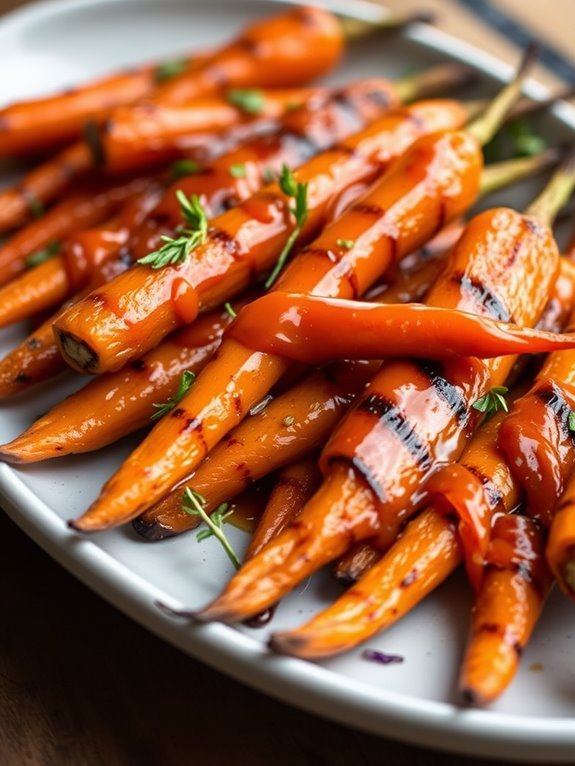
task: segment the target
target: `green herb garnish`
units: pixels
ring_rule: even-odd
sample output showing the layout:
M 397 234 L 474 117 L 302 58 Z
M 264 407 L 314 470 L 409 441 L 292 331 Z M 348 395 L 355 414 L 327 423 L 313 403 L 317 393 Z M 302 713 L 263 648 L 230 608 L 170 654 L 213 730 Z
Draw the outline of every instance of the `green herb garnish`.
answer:
M 154 76 L 157 83 L 162 83 L 174 77 L 183 73 L 186 69 L 188 65 L 188 61 L 184 58 L 180 58 L 176 59 L 170 60 L 161 63 L 157 66 L 154 72 Z
M 45 208 L 43 202 L 34 195 L 30 195 L 27 200 L 28 207 L 33 217 L 37 219 L 41 218 L 45 212 Z
M 149 265 L 154 269 L 162 268 L 168 265 L 174 265 L 183 262 L 194 249 L 205 241 L 208 231 L 208 222 L 206 214 L 197 195 L 193 195 L 189 200 L 180 188 L 176 192 L 185 224 L 181 230 L 181 234 L 177 239 L 164 235 L 160 239 L 166 244 L 137 261 L 141 264 Z
M 291 416 L 286 416 L 283 420 L 283 422 L 284 426 L 288 427 L 292 426 L 295 422 L 295 417 L 290 415 Z
M 229 170 L 230 174 L 235 178 L 242 178 L 246 176 L 246 168 L 245 164 L 241 163 L 230 165 Z
M 227 313 L 231 318 L 235 318 L 237 317 L 237 313 L 230 302 L 226 302 L 224 305 L 224 308 Z
M 60 251 L 60 243 L 56 241 L 50 243 L 44 248 L 31 253 L 25 260 L 25 264 L 27 268 L 32 268 L 37 266 L 54 257 Z
M 261 113 L 265 105 L 265 95 L 262 90 L 254 89 L 232 89 L 226 93 L 226 98 L 229 103 L 246 113 L 251 115 Z
M 164 403 L 153 403 L 152 405 L 157 411 L 152 414 L 151 419 L 156 420 L 161 418 L 176 407 L 176 406 L 185 396 L 194 382 L 196 377 L 194 372 L 186 370 L 182 375 L 175 394 Z
M 570 431 L 575 431 L 575 411 L 570 411 L 570 412 L 568 416 L 568 427 Z
M 195 174 L 200 170 L 200 165 L 192 159 L 183 159 L 177 160 L 171 164 L 169 171 L 171 180 L 175 181 L 183 177 Z
M 283 268 L 292 248 L 304 225 L 308 217 L 307 198 L 308 182 L 304 183 L 296 182 L 294 175 L 287 165 L 283 165 L 279 180 L 279 186 L 283 193 L 294 200 L 294 206 L 288 208 L 296 220 L 296 225 L 280 254 L 274 268 L 265 283 L 265 287 L 269 289 L 275 281 Z
M 508 406 L 504 397 L 508 392 L 508 388 L 504 386 L 499 386 L 491 389 L 486 394 L 475 401 L 472 406 L 476 410 L 489 416 L 499 411 L 503 411 L 508 412 Z
M 339 239 L 338 238 L 337 243 L 338 246 L 348 250 L 353 248 L 355 244 L 354 240 L 344 239 Z
M 187 486 L 184 495 L 184 502 L 182 506 L 182 510 L 191 515 L 198 516 L 207 524 L 208 528 L 200 531 L 197 535 L 197 541 L 200 542 L 212 536 L 216 537 L 221 544 L 235 568 L 239 569 L 241 565 L 240 561 L 238 557 L 222 529 L 223 525 L 233 512 L 227 503 L 222 504 L 209 516 L 205 510 L 206 499 L 200 494 Z

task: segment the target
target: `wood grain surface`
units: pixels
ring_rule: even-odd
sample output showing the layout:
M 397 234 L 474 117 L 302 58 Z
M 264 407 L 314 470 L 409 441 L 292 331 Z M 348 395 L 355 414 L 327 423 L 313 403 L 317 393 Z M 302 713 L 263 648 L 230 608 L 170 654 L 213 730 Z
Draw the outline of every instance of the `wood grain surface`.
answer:
M 80 584 L 24 536 L 7 517 L 0 515 L 0 601 L 3 617 L 0 633 L 0 766 L 186 766 L 193 763 L 203 766 L 372 766 L 480 766 L 488 762 L 419 749 L 360 733 L 281 704 L 237 683 L 175 650 L 139 627 Z M 515 47 L 477 22 L 456 0 L 389 0 L 390 8 L 423 7 L 437 9 L 439 26 L 512 62 L 518 57 Z M 501 0 L 501 4 L 569 53 L 575 19 L 575 2 L 566 0 Z M 20 0 L 0 0 L 0 14 L 25 3 Z M 540 79 L 554 81 L 543 71 Z

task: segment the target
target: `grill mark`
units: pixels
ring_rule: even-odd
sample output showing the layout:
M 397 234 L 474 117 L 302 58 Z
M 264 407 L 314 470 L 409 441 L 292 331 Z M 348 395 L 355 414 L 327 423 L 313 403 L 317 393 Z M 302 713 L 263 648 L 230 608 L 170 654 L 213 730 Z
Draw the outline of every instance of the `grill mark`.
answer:
M 238 253 L 240 249 L 237 239 L 222 229 L 214 228 L 210 228 L 210 240 L 223 245 L 227 251 L 235 257 Z
M 170 414 L 171 417 L 177 419 L 184 417 L 187 414 L 185 409 L 180 407 L 173 409 Z
M 236 393 L 232 397 L 233 403 L 237 414 L 240 419 L 243 413 L 242 406 L 242 400 L 240 395 Z
M 484 569 L 486 574 L 491 571 L 509 571 L 517 575 L 528 584 L 532 587 L 540 599 L 543 599 L 544 591 L 542 584 L 539 581 L 534 572 L 527 562 L 523 561 L 511 562 L 501 565 L 496 564 L 492 562 L 486 562 Z
M 190 432 L 195 432 L 202 445 L 202 449 L 206 455 L 209 450 L 203 431 L 203 422 L 197 417 L 187 418 L 185 423 L 181 429 L 181 433 Z M 178 410 L 174 410 L 175 413 Z
M 575 443 L 575 433 L 570 430 L 568 421 L 571 409 L 565 399 L 562 390 L 552 381 L 548 381 L 546 385 L 536 391 L 535 395 L 553 414 L 560 428 L 563 437 L 568 439 Z
M 470 275 L 461 272 L 457 272 L 451 276 L 451 281 L 459 285 L 463 292 L 467 293 L 474 301 L 477 305 L 485 308 L 491 317 L 502 321 L 513 322 L 513 318 L 509 311 L 495 294 L 480 280 Z
M 367 215 L 378 217 L 384 215 L 384 211 L 379 205 L 362 202 L 357 202 L 351 206 L 350 211 L 356 212 Z
M 16 383 L 27 383 L 31 381 L 31 379 L 27 374 L 20 372 L 14 377 L 13 382 Z
M 484 633 L 503 636 L 504 634 L 504 629 L 502 629 L 502 626 L 497 623 L 483 623 L 476 628 L 475 633 L 479 634 Z
M 31 349 L 37 349 L 42 347 L 42 343 L 38 338 L 32 337 L 31 336 L 26 342 L 27 347 Z
M 244 462 L 239 462 L 235 467 L 237 471 L 241 473 L 243 479 L 246 483 L 246 485 L 251 483 L 253 480 L 251 471 L 248 465 Z
M 377 418 L 398 440 L 416 461 L 419 468 L 424 469 L 429 468 L 433 461 L 432 456 L 427 446 L 417 433 L 415 425 L 410 421 L 409 416 L 394 403 L 386 397 L 381 396 L 373 392 L 359 403 L 358 410 L 369 413 Z
M 137 359 L 132 361 L 131 361 L 129 365 L 133 370 L 140 371 L 145 370 L 147 366 L 145 361 L 142 359 Z
M 503 499 L 503 494 L 492 481 L 492 479 L 481 472 L 476 466 L 463 464 L 466 469 L 481 482 L 482 485 L 486 492 L 488 501 L 491 506 L 494 507 L 500 504 Z
M 403 578 L 404 579 L 400 582 L 400 586 L 403 590 L 408 587 L 415 582 L 416 582 L 419 576 L 419 573 L 417 569 L 412 569 L 407 576 Z
M 435 362 L 426 360 L 412 359 L 411 362 L 418 370 L 430 383 L 438 395 L 447 405 L 460 426 L 465 427 L 469 421 L 469 408 L 467 403 L 459 391 L 458 387 L 445 378 L 443 374 L 443 365 L 439 362 Z

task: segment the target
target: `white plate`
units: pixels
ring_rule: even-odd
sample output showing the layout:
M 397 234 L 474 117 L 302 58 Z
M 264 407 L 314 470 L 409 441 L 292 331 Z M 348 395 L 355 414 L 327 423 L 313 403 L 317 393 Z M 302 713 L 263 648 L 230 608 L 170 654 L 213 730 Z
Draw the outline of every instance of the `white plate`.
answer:
M 550 602 L 525 655 L 520 674 L 509 691 L 489 710 L 465 710 L 456 706 L 455 683 L 466 632 L 470 595 L 463 580 L 454 579 L 396 626 L 369 642 L 369 646 L 404 655 L 405 663 L 383 667 L 361 660 L 359 649 L 339 658 L 315 664 L 269 655 L 264 647 L 268 630 L 237 630 L 221 625 L 197 626 L 166 617 L 154 604 L 158 599 L 176 607 L 201 605 L 214 595 L 232 571 L 220 549 L 211 540 L 199 546 L 190 535 L 155 545 L 142 542 L 128 528 L 85 539 L 70 532 L 64 521 L 79 514 L 96 495 L 99 487 L 134 443 L 129 440 L 95 455 L 62 460 L 17 470 L 0 464 L 0 489 L 10 515 L 26 532 L 75 575 L 130 616 L 178 647 L 247 683 L 295 705 L 359 728 L 423 745 L 480 755 L 539 760 L 575 760 L 575 609 L 556 594 Z M 176 53 L 224 40 L 247 20 L 278 9 L 276 0 L 70 0 L 30 6 L 5 18 L 0 24 L 0 72 L 9 74 L 0 81 L 0 103 L 46 92 L 129 63 Z M 416 26 L 407 37 L 384 43 L 380 40 L 361 44 L 334 78 L 340 82 L 368 74 L 396 75 L 451 56 L 471 62 L 496 79 L 508 76 L 509 67 L 428 27 Z M 71 378 L 0 406 L 0 440 L 7 441 L 79 383 Z M 328 576 L 316 576 L 283 603 L 274 621 L 274 628 L 300 623 L 339 592 Z M 549 123 L 555 135 L 573 136 L 574 112 L 564 107 Z M 368 16 L 379 12 L 365 3 L 331 2 L 332 7 Z M 6 351 L 21 334 L 17 329 L 0 332 L 0 353 Z M 524 194 L 513 192 L 513 202 L 522 205 Z M 536 662 L 544 667 L 537 674 L 528 668 Z M 532 94 L 541 94 L 543 89 L 532 86 Z

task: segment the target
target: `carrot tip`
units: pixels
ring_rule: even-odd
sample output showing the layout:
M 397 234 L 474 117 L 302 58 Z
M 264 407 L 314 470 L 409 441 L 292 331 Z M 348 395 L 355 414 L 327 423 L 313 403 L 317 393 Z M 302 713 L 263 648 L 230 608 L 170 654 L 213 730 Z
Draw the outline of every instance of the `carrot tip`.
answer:
M 473 689 L 469 688 L 464 688 L 460 690 L 460 695 L 462 703 L 468 706 L 476 706 L 481 704 L 481 700 L 477 694 Z
M 18 464 L 24 462 L 22 458 L 18 453 L 11 450 L 8 443 L 0 451 L 0 461 L 5 462 L 11 464 Z
M 268 643 L 269 648 L 276 653 L 291 656 L 300 656 L 308 643 L 305 638 L 289 632 L 277 633 L 272 635 Z
M 227 623 L 236 622 L 242 617 L 239 617 L 231 610 L 224 605 L 219 603 L 218 599 L 206 607 L 196 612 L 190 613 L 190 617 L 199 622 L 222 622 Z
M 150 542 L 157 542 L 174 536 L 177 534 L 173 529 L 158 522 L 149 522 L 140 517 L 136 517 L 132 522 L 133 529 L 136 531 L 139 536 Z
M 70 519 L 67 523 L 70 528 L 81 533 L 89 533 L 106 530 L 108 528 L 104 525 L 96 521 L 83 516 L 76 519 Z

